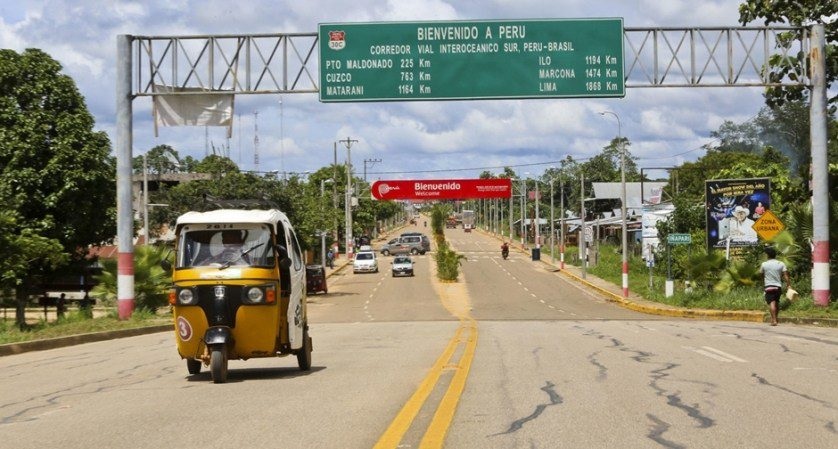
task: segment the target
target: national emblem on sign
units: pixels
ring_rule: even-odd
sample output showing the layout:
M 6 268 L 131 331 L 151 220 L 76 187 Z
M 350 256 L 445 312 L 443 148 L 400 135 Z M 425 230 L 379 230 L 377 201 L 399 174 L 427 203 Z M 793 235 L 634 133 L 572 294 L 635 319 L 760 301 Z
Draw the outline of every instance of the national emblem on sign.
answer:
M 390 191 L 395 191 L 400 190 L 398 186 L 391 186 L 386 183 L 382 183 L 378 185 L 377 189 L 379 197 L 383 197 L 387 195 Z
M 345 31 L 329 31 L 329 42 L 328 44 L 330 49 L 337 50 L 342 50 L 345 46 Z

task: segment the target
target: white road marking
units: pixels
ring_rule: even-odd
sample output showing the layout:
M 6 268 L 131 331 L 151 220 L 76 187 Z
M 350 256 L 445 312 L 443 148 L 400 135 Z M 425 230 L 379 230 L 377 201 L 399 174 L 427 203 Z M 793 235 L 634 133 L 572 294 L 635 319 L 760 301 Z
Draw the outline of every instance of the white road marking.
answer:
M 725 352 L 718 349 L 707 346 L 702 346 L 703 349 L 710 351 L 719 355 L 730 359 L 737 362 L 744 363 L 749 362 L 746 360 Z
M 700 349 L 689 346 L 682 346 L 682 348 L 692 351 L 696 353 L 710 358 L 718 361 L 723 362 L 729 363 L 734 361 L 742 363 L 747 363 L 747 361 L 738 357 L 732 355 L 711 347 L 704 346 Z
M 808 367 L 796 367 L 792 369 L 794 370 L 803 371 L 824 371 L 832 373 L 837 372 L 835 369 L 829 369 L 821 367 L 810 368 Z

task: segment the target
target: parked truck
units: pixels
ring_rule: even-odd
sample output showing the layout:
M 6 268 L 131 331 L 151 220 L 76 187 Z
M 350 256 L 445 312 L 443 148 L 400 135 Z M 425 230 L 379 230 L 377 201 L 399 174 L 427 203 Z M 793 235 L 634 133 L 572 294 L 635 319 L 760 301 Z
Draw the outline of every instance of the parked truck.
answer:
M 465 232 L 470 232 L 474 227 L 474 218 L 475 218 L 473 210 L 462 210 L 462 220 L 463 228 Z

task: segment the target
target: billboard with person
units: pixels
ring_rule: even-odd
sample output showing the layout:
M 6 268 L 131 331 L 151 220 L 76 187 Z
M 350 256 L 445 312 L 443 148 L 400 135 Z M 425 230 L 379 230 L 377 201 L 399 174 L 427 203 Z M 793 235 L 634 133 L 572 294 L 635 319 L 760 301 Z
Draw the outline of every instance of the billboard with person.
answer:
M 707 245 L 709 251 L 715 248 L 721 249 L 756 245 L 758 241 L 758 236 L 753 224 L 771 207 L 770 198 L 770 178 L 754 178 L 752 179 L 739 179 L 709 180 L 705 181 Z

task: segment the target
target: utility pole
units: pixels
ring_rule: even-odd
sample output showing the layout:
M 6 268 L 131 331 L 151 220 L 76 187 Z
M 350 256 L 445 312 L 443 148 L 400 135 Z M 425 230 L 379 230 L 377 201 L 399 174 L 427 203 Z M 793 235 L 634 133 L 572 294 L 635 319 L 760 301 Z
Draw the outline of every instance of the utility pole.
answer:
M 332 179 L 334 180 L 333 189 L 333 205 L 334 209 L 338 209 L 338 200 L 336 187 L 338 179 L 337 172 L 337 142 L 333 142 L 333 157 L 334 155 L 333 164 L 333 175 Z M 333 241 L 336 246 L 339 241 L 338 219 L 336 215 L 334 221 L 334 234 Z M 339 248 L 335 247 L 334 254 L 336 258 L 339 254 Z
M 514 200 L 514 184 L 515 178 L 510 178 L 510 193 L 508 217 L 509 225 L 509 238 L 510 244 L 513 240 L 513 236 L 514 234 L 513 230 Z
M 326 231 L 322 229 L 320 233 L 321 241 L 321 264 L 325 270 L 326 264 L 326 246 L 325 241 Z M 321 205 L 325 192 L 325 185 L 327 182 L 331 184 L 335 181 L 332 179 L 322 179 L 320 188 L 321 187 L 320 191 L 321 195 Z
M 348 136 L 345 140 L 338 140 L 345 145 L 347 150 L 346 169 L 346 191 L 345 214 L 346 225 L 345 230 L 345 247 L 347 259 L 352 260 L 354 251 L 353 248 L 354 242 L 352 225 L 352 201 L 353 195 L 352 180 L 351 149 L 352 144 L 358 142 L 358 140 L 350 139 Z
M 555 263 L 555 243 L 554 220 L 554 178 L 551 172 L 550 185 L 550 242 L 551 264 Z
M 365 159 L 363 160 L 364 166 L 364 181 L 366 184 L 367 180 L 367 163 L 370 163 L 370 167 L 371 167 L 376 163 L 382 162 L 382 159 Z

